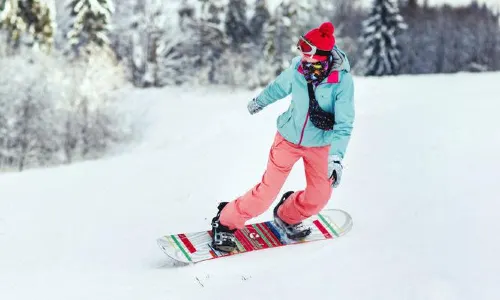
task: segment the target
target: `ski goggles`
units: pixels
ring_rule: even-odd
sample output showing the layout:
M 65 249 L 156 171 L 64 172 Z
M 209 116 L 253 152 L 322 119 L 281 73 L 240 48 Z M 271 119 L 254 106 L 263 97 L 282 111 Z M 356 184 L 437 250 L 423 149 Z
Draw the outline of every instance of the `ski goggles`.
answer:
M 300 36 L 297 45 L 297 49 L 303 53 L 303 54 L 308 56 L 312 59 L 314 55 L 324 56 L 328 56 L 327 57 L 331 55 L 331 52 L 329 51 L 319 49 L 302 36 Z

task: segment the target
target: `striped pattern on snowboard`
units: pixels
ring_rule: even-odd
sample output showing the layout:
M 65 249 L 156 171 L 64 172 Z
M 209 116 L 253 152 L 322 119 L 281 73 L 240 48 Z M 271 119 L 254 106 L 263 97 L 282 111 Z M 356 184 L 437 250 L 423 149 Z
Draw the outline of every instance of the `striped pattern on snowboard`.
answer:
M 312 230 L 311 234 L 301 241 L 295 241 L 288 239 L 284 233 L 278 229 L 278 226 L 272 221 L 249 224 L 242 229 L 235 232 L 236 241 L 238 249 L 230 253 L 221 252 L 212 248 L 211 243 L 212 241 L 211 230 L 205 231 L 167 235 L 157 239 L 157 243 L 164 253 L 175 260 L 186 263 L 193 263 L 252 251 L 272 248 L 302 243 L 339 238 L 349 232 L 352 227 L 353 223 L 351 216 L 347 212 L 337 209 L 327 209 L 303 222 L 307 225 L 310 226 Z

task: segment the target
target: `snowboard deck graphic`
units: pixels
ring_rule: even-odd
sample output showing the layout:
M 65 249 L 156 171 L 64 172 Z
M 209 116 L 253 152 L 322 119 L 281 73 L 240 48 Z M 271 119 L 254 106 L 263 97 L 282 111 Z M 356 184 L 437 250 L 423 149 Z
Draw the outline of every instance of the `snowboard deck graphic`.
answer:
M 211 229 L 203 231 L 173 234 L 164 236 L 157 239 L 158 247 L 168 256 L 176 261 L 188 264 L 225 257 L 225 256 L 241 254 L 247 252 L 303 243 L 333 239 L 336 239 L 346 234 L 351 230 L 353 223 L 351 216 L 345 211 L 337 209 L 327 209 L 312 217 L 302 222 L 306 225 L 310 226 L 312 230 L 310 235 L 299 241 L 290 240 L 286 236 L 273 221 L 267 221 L 249 224 L 242 229 L 235 232 L 237 249 L 230 253 L 223 252 L 213 249 L 212 242 Z

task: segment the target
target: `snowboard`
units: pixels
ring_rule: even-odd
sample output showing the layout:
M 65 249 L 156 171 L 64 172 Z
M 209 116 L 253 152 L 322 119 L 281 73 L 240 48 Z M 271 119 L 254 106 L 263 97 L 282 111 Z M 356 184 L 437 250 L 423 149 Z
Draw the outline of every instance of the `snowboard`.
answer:
M 212 229 L 195 232 L 179 233 L 166 235 L 157 239 L 157 243 L 161 250 L 168 256 L 174 260 L 181 263 L 190 264 L 241 254 L 248 252 L 267 249 L 312 242 L 337 239 L 345 235 L 351 230 L 353 223 L 352 217 L 347 212 L 337 209 L 326 209 L 302 222 L 311 228 L 311 232 L 308 236 L 301 240 L 292 240 L 288 239 L 285 233 L 281 231 L 274 221 L 255 222 L 247 225 L 243 228 L 235 232 L 237 248 L 232 252 L 222 252 L 217 250 L 212 247 Z

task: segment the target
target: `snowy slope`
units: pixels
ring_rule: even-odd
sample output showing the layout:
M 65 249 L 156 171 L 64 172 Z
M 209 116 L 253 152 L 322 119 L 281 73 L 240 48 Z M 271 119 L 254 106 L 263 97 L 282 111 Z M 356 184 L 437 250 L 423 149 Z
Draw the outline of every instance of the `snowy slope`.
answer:
M 52 299 L 121 299 L 320 299 L 382 300 L 420 299 L 425 300 L 498 299 L 500 295 L 500 240 L 495 233 L 500 224 L 498 177 L 500 147 L 498 85 L 500 74 L 488 73 L 384 78 L 356 78 L 357 119 L 346 159 L 344 177 L 328 206 L 348 210 L 354 218 L 353 232 L 339 240 L 257 252 L 187 267 L 173 267 L 155 244 L 155 239 L 162 234 L 207 228 L 219 201 L 230 200 L 244 192 L 260 179 L 275 130 L 275 119 L 288 105 L 288 98 L 278 102 L 252 117 L 246 112 L 246 103 L 256 93 L 226 89 L 168 89 L 131 92 L 133 116 L 144 131 L 143 141 L 115 158 L 63 167 L 0 175 L 0 300 Z M 299 161 L 283 190 L 303 188 L 303 169 Z M 270 218 L 270 210 L 258 219 Z

